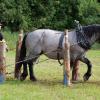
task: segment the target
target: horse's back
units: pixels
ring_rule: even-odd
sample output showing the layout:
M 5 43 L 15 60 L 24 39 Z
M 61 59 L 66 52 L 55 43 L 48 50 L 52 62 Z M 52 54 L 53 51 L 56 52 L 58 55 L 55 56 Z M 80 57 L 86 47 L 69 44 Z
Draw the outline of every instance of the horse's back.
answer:
M 37 42 L 38 46 L 40 41 L 41 43 L 40 42 L 41 46 L 50 49 L 51 48 L 52 50 L 53 47 L 56 48 L 58 47 L 59 41 L 62 34 L 64 34 L 64 32 L 60 31 L 53 30 L 49 29 L 39 29 L 37 30 L 36 30 L 32 32 L 29 33 L 27 37 L 27 42 L 29 46 L 29 43 L 31 47 L 35 45 L 36 45 Z M 69 32 L 69 40 L 71 44 L 75 43 L 76 41 L 75 33 L 73 36 L 73 32 Z

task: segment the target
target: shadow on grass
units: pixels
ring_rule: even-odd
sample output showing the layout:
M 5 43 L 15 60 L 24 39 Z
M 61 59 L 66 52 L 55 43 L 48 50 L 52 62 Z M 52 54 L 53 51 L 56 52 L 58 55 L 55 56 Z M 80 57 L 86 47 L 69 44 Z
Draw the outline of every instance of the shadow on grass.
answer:
M 24 84 L 29 85 L 36 85 L 49 86 L 59 85 L 63 85 L 63 84 L 62 80 L 52 79 L 53 80 L 49 79 L 51 80 L 47 79 L 41 80 L 34 81 L 34 82 L 28 79 L 27 79 L 23 81 L 18 80 L 13 78 L 7 78 L 4 84 L 16 85 L 20 85 Z
M 74 84 L 78 84 L 91 85 L 99 85 L 100 87 L 100 80 L 96 81 L 95 80 L 91 80 L 87 81 L 80 80 L 78 81 L 74 82 L 76 81 L 72 82 Z
M 44 86 L 55 86 L 60 85 L 58 86 L 63 86 L 63 80 L 55 79 L 44 79 L 38 80 L 34 82 L 28 79 L 24 80 L 25 81 L 16 80 L 12 78 L 9 78 L 9 80 L 8 78 L 4 84 L 15 85 L 24 85 L 22 84 L 27 85 L 33 85 L 37 86 L 35 85 Z M 85 82 L 82 80 L 80 80 L 76 82 L 72 82 L 74 86 L 75 85 L 79 85 L 77 84 L 81 85 L 79 84 L 88 85 L 96 85 L 100 86 L 100 80 L 97 81 L 93 80 L 94 81 L 90 80 Z
M 44 79 L 46 80 L 37 80 L 37 82 L 36 83 L 40 85 L 49 86 L 62 85 L 63 85 L 63 82 L 60 80 L 50 80 Z
M 100 86 L 100 80 L 98 81 L 87 81 L 86 84 L 89 84 L 96 85 Z

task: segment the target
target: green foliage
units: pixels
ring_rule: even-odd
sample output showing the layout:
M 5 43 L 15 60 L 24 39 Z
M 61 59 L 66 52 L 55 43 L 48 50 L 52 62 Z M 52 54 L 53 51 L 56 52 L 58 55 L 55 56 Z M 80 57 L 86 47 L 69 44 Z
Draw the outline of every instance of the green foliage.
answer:
M 63 30 L 66 28 L 73 28 L 74 26 L 73 22 L 74 22 L 75 19 L 80 21 L 83 24 L 87 24 L 100 23 L 100 3 L 97 2 L 97 0 L 1 0 L 0 3 L 0 21 L 1 21 L 7 24 L 5 25 L 10 28 L 12 31 L 16 31 L 22 29 L 26 30 L 24 31 L 33 30 L 37 28 L 48 28 L 59 29 Z
M 83 24 L 100 24 L 100 4 L 96 1 L 98 0 L 82 0 L 81 3 L 80 9 L 80 13 L 82 17 Z
M 18 33 L 16 33 L 12 34 L 11 32 L 7 30 L 8 31 L 4 31 L 3 34 L 5 39 L 8 46 L 8 49 L 15 49 L 16 47 L 16 43 L 18 39 Z
M 79 0 L 54 0 L 56 1 L 50 0 L 18 0 L 1 0 L 0 7 L 0 20 L 6 23 L 6 25 L 12 29 L 13 30 L 18 30 L 22 28 L 25 30 L 35 29 L 36 28 L 50 28 L 59 29 L 63 29 L 72 25 L 74 19 L 77 19 L 79 16 Z

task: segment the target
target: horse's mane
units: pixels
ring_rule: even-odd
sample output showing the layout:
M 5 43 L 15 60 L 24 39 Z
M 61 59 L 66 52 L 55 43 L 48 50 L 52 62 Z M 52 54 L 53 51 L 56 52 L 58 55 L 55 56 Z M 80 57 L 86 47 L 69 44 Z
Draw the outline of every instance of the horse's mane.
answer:
M 100 25 L 98 24 L 92 24 L 94 25 L 83 26 L 82 28 L 84 32 L 84 34 L 85 34 L 89 37 L 90 37 L 96 33 L 100 33 Z
M 78 31 L 76 31 L 77 41 L 80 46 L 86 50 L 91 48 L 91 44 L 89 38 L 90 38 L 96 34 L 96 33 L 100 33 L 100 25 L 93 24 L 95 25 L 82 26 L 82 32 Z

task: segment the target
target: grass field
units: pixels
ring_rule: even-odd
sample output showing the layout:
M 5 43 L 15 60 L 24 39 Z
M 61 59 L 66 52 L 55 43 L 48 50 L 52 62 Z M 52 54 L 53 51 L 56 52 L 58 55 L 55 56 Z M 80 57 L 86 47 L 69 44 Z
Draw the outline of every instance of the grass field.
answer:
M 63 85 L 63 67 L 61 66 L 59 66 L 58 62 L 53 60 L 48 60 L 46 61 L 35 65 L 35 74 L 37 78 L 37 82 L 33 82 L 29 80 L 29 75 L 26 80 L 22 82 L 13 78 L 13 74 L 9 75 L 8 73 L 7 77 L 6 75 L 7 79 L 5 83 L 0 85 L 0 100 L 100 100 L 100 50 L 92 50 L 87 53 L 88 59 L 89 57 L 93 64 L 93 69 L 92 71 L 93 73 L 89 81 L 85 82 L 83 82 L 83 76 L 86 71 L 86 65 L 82 63 L 80 63 L 80 76 L 79 81 L 78 83 L 74 83 L 72 87 L 67 87 Z M 14 61 L 15 51 L 10 51 L 5 55 L 7 56 L 6 58 L 7 72 L 13 72 L 14 70 Z M 46 59 L 46 57 L 45 56 L 41 56 L 40 61 L 42 61 Z

